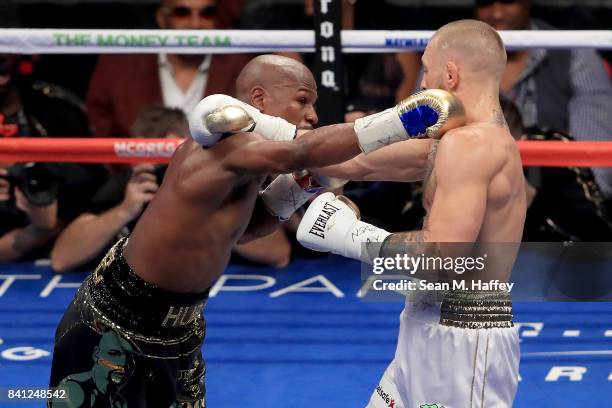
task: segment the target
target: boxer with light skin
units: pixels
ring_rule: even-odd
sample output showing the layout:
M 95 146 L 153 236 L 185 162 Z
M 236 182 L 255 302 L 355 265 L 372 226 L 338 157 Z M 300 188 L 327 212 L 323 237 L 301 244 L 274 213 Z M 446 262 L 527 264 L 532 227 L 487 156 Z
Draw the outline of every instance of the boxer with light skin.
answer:
M 366 117 L 353 124 L 340 124 L 309 130 L 317 123 L 313 105 L 317 95 L 315 81 L 306 67 L 288 58 L 265 56 L 253 60 L 239 80 L 240 97 L 255 106 L 224 95 L 212 95 L 199 102 L 189 119 L 192 138 L 178 148 L 168 167 L 162 184 L 137 223 L 129 239 L 122 239 L 111 249 L 94 272 L 85 280 L 57 329 L 50 386 L 55 387 L 63 379 L 79 370 L 93 352 L 86 344 L 96 344 L 103 330 L 111 330 L 128 341 L 134 352 L 134 366 L 125 388 L 120 391 L 130 407 L 165 406 L 175 405 L 205 406 L 204 365 L 200 352 L 205 332 L 202 311 L 212 282 L 219 277 L 227 265 L 232 248 L 244 237 L 250 224 L 253 236 L 261 235 L 262 224 L 252 217 L 260 196 L 264 206 L 279 219 L 297 209 L 295 200 L 286 203 L 282 185 L 299 186 L 293 176 L 283 177 L 284 182 L 260 192 L 265 178 L 271 174 L 285 174 L 309 167 L 320 167 L 348 160 L 363 151 L 373 151 L 385 145 L 414 137 L 440 137 L 454 120 L 448 116 L 449 106 L 459 106 L 459 102 L 448 93 L 434 92 L 415 95 L 383 113 Z M 267 115 L 261 111 L 282 115 L 288 120 Z M 295 138 L 299 128 L 305 133 Z
M 499 102 L 499 88 L 506 61 L 506 53 L 500 36 L 487 24 L 473 20 L 463 20 L 448 24 L 437 31 L 428 45 L 422 58 L 424 71 L 422 89 L 441 88 L 457 97 L 465 107 L 466 125 L 448 131 L 440 140 L 409 140 L 385 147 L 369 155 L 361 155 L 345 163 L 314 170 L 322 174 L 354 180 L 424 181 L 423 204 L 427 213 L 421 230 L 393 234 L 361 221 L 354 207 L 343 198 L 326 192 L 314 200 L 305 214 L 298 230 L 298 240 L 305 246 L 317 251 L 327 251 L 371 263 L 374 258 L 393 258 L 397 255 L 434 257 L 447 255 L 446 250 L 481 248 L 499 252 L 491 255 L 482 278 L 507 280 L 513 267 L 517 247 L 521 240 L 526 211 L 526 198 L 521 160 L 517 146 L 507 127 Z M 395 356 L 370 400 L 368 407 L 387 407 L 384 396 L 394 399 L 396 408 L 420 406 L 436 403 L 440 406 L 462 406 L 470 401 L 471 406 L 511 406 L 517 389 L 519 356 L 518 335 L 512 324 L 511 302 L 506 293 L 488 293 L 489 298 L 478 298 L 479 294 L 458 292 L 442 299 L 442 303 L 407 303 L 401 318 L 399 339 Z M 448 276 L 437 271 L 417 271 L 414 276 L 429 280 L 436 278 L 444 281 Z M 492 243 L 510 243 L 508 252 Z M 487 339 L 485 347 L 478 347 L 478 336 Z M 332 215 L 326 209 L 330 206 L 337 207 Z M 468 243 L 463 247 L 443 243 Z M 488 353 L 490 343 L 496 352 Z
M 422 58 L 424 73 L 421 85 L 423 89 L 444 89 L 453 93 L 465 105 L 467 125 L 449 131 L 440 141 L 429 139 L 409 140 L 385 147 L 369 155 L 360 155 L 346 162 L 311 171 L 318 174 L 354 180 L 381 181 L 426 181 L 423 201 L 428 214 L 422 230 L 408 233 L 394 234 L 387 239 L 383 248 L 386 255 L 391 255 L 393 246 L 402 251 L 402 242 L 473 242 L 477 241 L 520 242 L 525 209 L 522 170 L 518 148 L 508 130 L 499 102 L 499 83 L 505 64 L 505 52 L 500 38 L 493 32 L 476 33 L 481 37 L 472 41 L 466 40 L 475 29 L 481 29 L 478 22 L 470 20 L 448 26 L 438 31 L 429 44 Z M 454 215 L 458 207 L 465 216 L 459 218 Z

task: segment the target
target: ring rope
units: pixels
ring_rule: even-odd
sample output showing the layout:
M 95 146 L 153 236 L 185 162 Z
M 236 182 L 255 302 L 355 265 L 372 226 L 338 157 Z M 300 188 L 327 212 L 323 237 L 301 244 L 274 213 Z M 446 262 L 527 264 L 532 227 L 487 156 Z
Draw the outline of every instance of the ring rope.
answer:
M 302 52 L 314 52 L 315 36 L 313 30 L 150 30 L 86 29 L 12 29 L 2 28 L 0 32 L 0 53 L 39 54 L 124 53 L 150 53 L 169 52 L 199 54 L 271 52 L 289 51 Z M 541 48 L 574 49 L 579 48 L 612 49 L 612 30 L 512 30 L 499 32 L 508 50 L 518 49 Z M 378 53 L 423 50 L 435 31 L 345 30 L 341 34 L 344 53 Z
M 33 138 L 19 137 L 13 138 L 0 139 L 0 162 L 70 162 L 93 163 L 133 163 L 144 162 L 167 163 L 178 147 L 184 140 L 180 139 L 158 138 Z
M 121 138 L 5 138 L 0 140 L 0 162 L 70 162 L 93 163 L 134 163 L 143 162 L 166 163 L 184 139 Z M 612 142 L 604 141 L 519 141 L 518 144 L 524 166 L 556 167 L 612 167 Z

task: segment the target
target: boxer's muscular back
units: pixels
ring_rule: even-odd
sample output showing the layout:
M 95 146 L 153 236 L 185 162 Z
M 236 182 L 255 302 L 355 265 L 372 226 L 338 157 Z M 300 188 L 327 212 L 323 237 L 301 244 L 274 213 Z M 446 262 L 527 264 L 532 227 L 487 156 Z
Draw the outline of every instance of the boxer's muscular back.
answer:
M 242 134 L 227 138 L 207 150 L 191 140 L 186 141 L 177 151 L 170 164 L 161 187 L 141 217 L 130 238 L 124 253 L 127 261 L 135 272 L 146 281 L 176 292 L 203 292 L 222 273 L 228 262 L 232 248 L 244 232 L 249 222 L 264 177 L 235 173 L 224 168 L 223 159 L 245 143 L 249 137 Z
M 487 207 L 478 240 L 484 242 L 521 242 L 526 212 L 526 196 L 522 163 L 516 142 L 506 130 L 492 130 L 488 127 L 476 130 L 482 134 L 492 136 L 490 144 L 491 152 L 491 172 L 492 176 L 488 186 Z

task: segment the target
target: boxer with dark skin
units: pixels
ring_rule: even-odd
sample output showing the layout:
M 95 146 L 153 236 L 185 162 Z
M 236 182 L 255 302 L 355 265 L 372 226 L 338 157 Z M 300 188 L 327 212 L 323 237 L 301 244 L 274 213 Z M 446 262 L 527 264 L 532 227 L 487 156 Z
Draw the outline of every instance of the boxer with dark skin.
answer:
M 191 140 L 184 143 L 178 150 L 170 163 L 162 185 L 135 228 L 124 251 L 125 258 L 135 272 L 144 280 L 165 289 L 180 293 L 200 292 L 210 287 L 212 282 L 219 277 L 228 263 L 232 248 L 243 236 L 252 217 L 259 192 L 266 177 L 273 173 L 287 173 L 306 167 L 319 167 L 348 159 L 360 153 L 352 124 L 339 124 L 304 133 L 293 142 L 271 142 L 254 133 L 235 134 L 206 149 Z M 281 117 L 305 130 L 311 129 L 318 122 L 314 106 L 317 96 L 316 83 L 310 71 L 303 64 L 288 58 L 268 55 L 254 59 L 237 80 L 239 98 L 270 115 Z M 252 229 L 251 237 L 262 235 L 257 229 L 273 230 L 278 220 L 264 215 Z
M 252 60 L 244 69 L 237 80 L 238 98 L 268 115 L 280 117 L 297 126 L 299 137 L 289 142 L 269 141 L 254 133 L 239 133 L 223 139 L 211 147 L 204 149 L 192 140 L 187 141 L 178 149 L 169 166 L 162 185 L 140 219 L 124 250 L 124 256 L 136 274 L 144 280 L 157 286 L 178 293 L 197 293 L 209 288 L 212 282 L 220 276 L 227 264 L 234 245 L 271 232 L 278 226 L 278 220 L 272 216 L 259 204 L 254 218 L 258 194 L 266 177 L 271 174 L 289 173 L 303 168 L 320 167 L 350 159 L 361 152 L 352 124 L 338 124 L 312 130 L 318 120 L 314 107 L 317 96 L 316 82 L 307 67 L 293 59 L 272 55 L 263 55 Z
M 50 387 L 64 384 L 76 374 L 91 370 L 91 359 L 103 342 L 104 334 L 111 331 L 127 343 L 120 351 L 130 355 L 130 362 L 122 372 L 122 386 L 109 388 L 102 400 L 125 401 L 128 407 L 205 407 L 205 366 L 201 353 L 206 331 L 202 313 L 212 282 L 221 275 L 229 260 L 232 248 L 239 242 L 271 232 L 278 224 L 278 220 L 265 213 L 270 203 L 285 202 L 284 189 L 260 191 L 265 178 L 271 174 L 285 175 L 299 169 L 325 166 L 348 160 L 366 149 L 372 151 L 387 144 L 424 134 L 431 136 L 439 135 L 447 121 L 434 97 L 416 96 L 381 114 L 365 118 L 361 124 L 339 124 L 311 130 L 318 121 L 313 106 L 317 97 L 316 83 L 310 71 L 299 62 L 280 56 L 261 56 L 249 63 L 238 80 L 239 100 L 225 95 L 212 95 L 200 101 L 190 116 L 191 139 L 183 143 L 174 154 L 161 185 L 128 239 L 118 241 L 91 275 L 86 278 L 64 315 L 56 333 Z M 420 106 L 438 112 L 437 119 L 423 118 L 417 113 Z M 92 395 L 84 395 L 82 407 L 91 406 Z M 64 407 L 67 401 L 49 401 L 50 406 Z M 111 361 L 102 360 L 94 363 L 114 367 Z M 408 130 L 419 128 L 417 134 Z
M 210 287 L 227 266 L 232 249 L 244 234 L 252 218 L 252 238 L 270 232 L 278 225 L 278 220 L 265 213 L 265 208 L 258 206 L 258 217 L 252 217 L 263 181 L 269 173 L 289 172 L 310 165 L 330 164 L 348 159 L 359 153 L 360 149 L 352 124 L 341 124 L 312 131 L 293 141 L 269 141 L 257 133 L 239 133 L 226 137 L 206 148 L 190 138 L 178 148 L 167 169 L 163 182 L 137 224 L 128 241 L 119 241 L 82 285 L 59 325 L 56 334 L 50 386 L 66 388 L 71 378 L 91 368 L 91 357 L 109 330 L 125 341 L 134 352 L 130 370 L 125 369 L 124 385 L 105 390 L 104 401 L 125 401 L 129 407 L 174 406 L 205 407 L 205 367 L 200 350 L 206 333 L 202 312 Z M 246 101 L 278 114 L 283 110 L 286 118 L 299 128 L 311 130 L 318 120 L 313 106 L 317 96 L 316 83 L 306 67 L 292 60 L 273 57 L 260 57 L 252 62 L 240 84 L 249 91 L 242 95 Z M 49 407 L 93 407 L 94 396 L 86 393 L 81 401 L 49 400 Z M 261 76 L 259 80 L 248 72 L 262 70 L 269 76 Z M 266 86 L 272 77 L 277 77 L 269 92 Z

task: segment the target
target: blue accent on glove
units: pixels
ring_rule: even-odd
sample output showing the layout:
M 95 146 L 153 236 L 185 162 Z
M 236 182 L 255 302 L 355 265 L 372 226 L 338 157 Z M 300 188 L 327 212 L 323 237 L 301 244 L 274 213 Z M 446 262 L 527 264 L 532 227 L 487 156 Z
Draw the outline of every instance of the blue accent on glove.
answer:
M 431 106 L 420 106 L 405 112 L 399 116 L 404 128 L 410 137 L 414 136 L 423 135 L 428 127 L 432 126 L 438 121 L 439 115 Z

